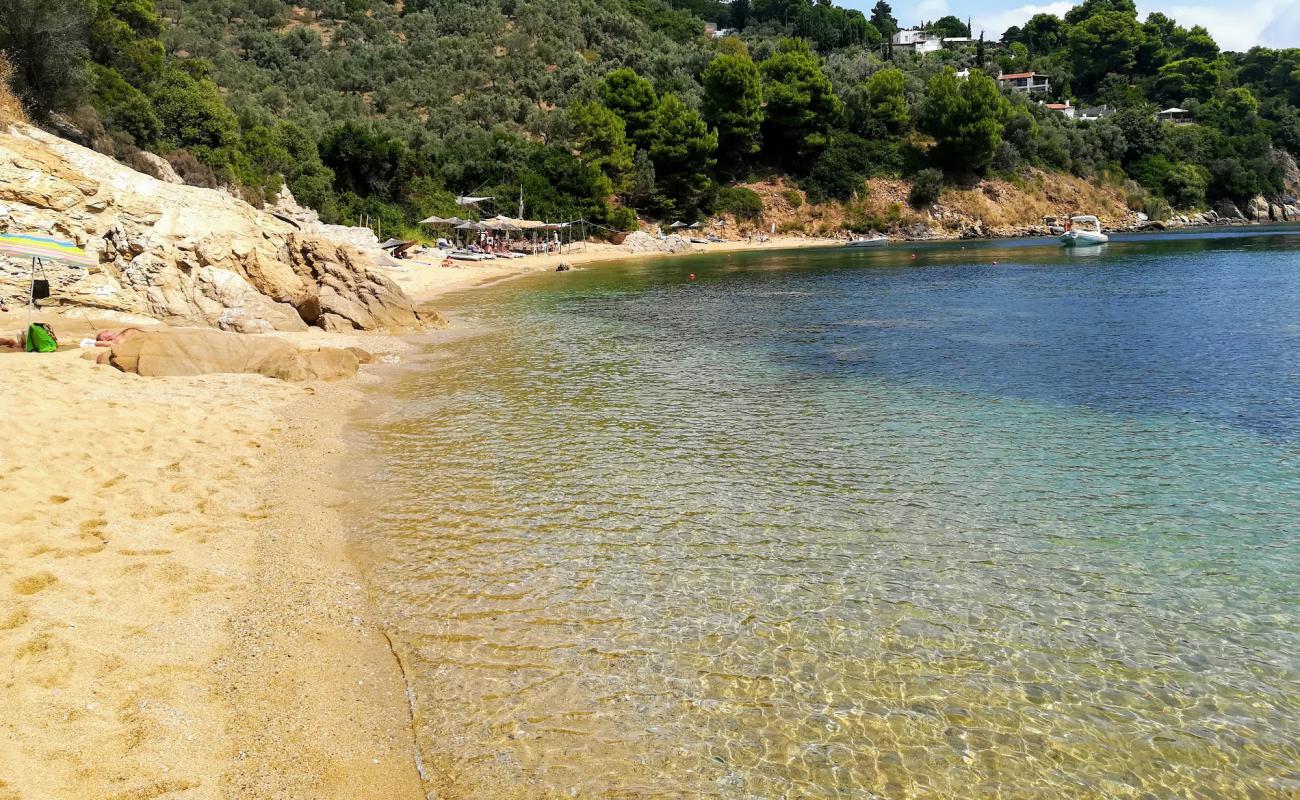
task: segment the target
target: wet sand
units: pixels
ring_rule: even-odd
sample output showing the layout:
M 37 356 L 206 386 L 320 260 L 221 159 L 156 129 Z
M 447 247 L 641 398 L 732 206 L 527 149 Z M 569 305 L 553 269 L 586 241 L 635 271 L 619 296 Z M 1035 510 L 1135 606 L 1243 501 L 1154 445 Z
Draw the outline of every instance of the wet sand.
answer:
M 0 709 L 0 799 L 173 798 L 423 798 L 414 758 L 409 711 L 401 673 L 348 552 L 348 538 L 337 511 L 348 488 L 340 435 L 359 390 L 356 385 L 304 386 L 244 375 L 146 379 L 91 364 L 76 351 L 49 354 L 0 354 L 0 403 L 9 417 L 0 446 Z

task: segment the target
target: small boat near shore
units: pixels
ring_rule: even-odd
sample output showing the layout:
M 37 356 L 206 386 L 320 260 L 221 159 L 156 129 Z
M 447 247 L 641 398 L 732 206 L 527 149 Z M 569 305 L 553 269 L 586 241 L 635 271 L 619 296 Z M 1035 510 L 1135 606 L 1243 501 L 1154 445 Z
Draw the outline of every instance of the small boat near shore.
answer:
M 1098 217 L 1091 215 L 1080 215 L 1071 217 L 1071 227 L 1060 237 L 1063 247 L 1095 246 L 1105 244 L 1110 240 L 1102 231 Z M 1092 227 L 1080 229 L 1076 225 L 1087 225 Z
M 874 247 L 884 246 L 890 240 L 885 236 L 878 234 L 870 237 L 862 237 L 848 241 L 842 246 L 851 248 Z

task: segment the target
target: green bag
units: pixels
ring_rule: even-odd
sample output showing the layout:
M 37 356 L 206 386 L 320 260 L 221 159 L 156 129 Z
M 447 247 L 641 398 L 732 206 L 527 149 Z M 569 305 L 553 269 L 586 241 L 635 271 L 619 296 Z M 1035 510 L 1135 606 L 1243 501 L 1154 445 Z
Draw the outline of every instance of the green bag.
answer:
M 25 341 L 25 352 L 35 352 L 46 353 L 58 351 L 57 341 L 51 328 L 44 323 L 31 323 L 28 328 Z

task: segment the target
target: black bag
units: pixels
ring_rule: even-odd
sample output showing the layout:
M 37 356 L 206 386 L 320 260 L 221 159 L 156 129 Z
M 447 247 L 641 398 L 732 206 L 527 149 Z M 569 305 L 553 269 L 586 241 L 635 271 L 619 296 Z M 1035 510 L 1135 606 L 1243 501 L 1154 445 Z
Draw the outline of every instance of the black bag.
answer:
M 34 279 L 32 283 L 32 301 L 46 299 L 50 297 L 50 282 L 46 279 Z

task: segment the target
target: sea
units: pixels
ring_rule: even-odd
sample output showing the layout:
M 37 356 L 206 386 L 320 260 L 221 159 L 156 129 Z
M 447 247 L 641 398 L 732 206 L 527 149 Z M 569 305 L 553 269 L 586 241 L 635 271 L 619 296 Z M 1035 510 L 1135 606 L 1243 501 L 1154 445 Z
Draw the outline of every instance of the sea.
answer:
M 453 332 L 432 335 L 371 390 L 350 451 L 368 494 L 349 514 L 379 606 L 407 668 L 422 766 L 436 798 L 1300 798 L 1300 228 L 1250 229 L 1116 236 L 1103 248 L 1063 249 L 1050 239 L 721 253 L 628 262 L 540 275 L 447 297 Z

